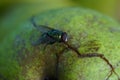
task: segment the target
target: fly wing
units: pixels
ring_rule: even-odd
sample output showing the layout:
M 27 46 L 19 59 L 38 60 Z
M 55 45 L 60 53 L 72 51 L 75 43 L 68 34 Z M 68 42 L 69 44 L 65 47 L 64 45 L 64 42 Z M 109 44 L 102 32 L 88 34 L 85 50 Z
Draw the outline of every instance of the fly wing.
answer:
M 38 30 L 43 33 L 45 33 L 51 30 L 55 30 L 54 29 L 44 25 L 38 25 L 36 24 L 34 18 L 35 18 L 34 15 L 31 19 L 31 21 L 34 27 Z
M 54 43 L 56 41 L 54 39 L 50 37 L 45 34 L 41 35 L 37 40 L 32 41 L 32 45 L 35 46 L 37 46 L 41 44 L 47 44 Z
M 33 40 L 31 44 L 34 46 L 37 46 L 43 43 L 44 41 L 44 40 L 41 36 L 38 40 L 34 41 Z
M 54 29 L 47 27 L 49 26 L 41 25 L 36 26 L 38 25 L 35 26 L 37 30 L 38 29 L 40 32 L 44 33 L 47 33 L 49 31 Z

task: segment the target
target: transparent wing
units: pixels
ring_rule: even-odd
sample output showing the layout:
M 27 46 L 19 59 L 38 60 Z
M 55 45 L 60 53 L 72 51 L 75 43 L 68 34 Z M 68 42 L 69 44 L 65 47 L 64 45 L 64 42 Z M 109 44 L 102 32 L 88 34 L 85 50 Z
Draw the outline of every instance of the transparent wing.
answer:
M 38 40 L 34 41 L 32 41 L 32 45 L 35 46 L 45 43 L 45 41 L 41 36 Z
M 35 18 L 34 15 L 31 19 L 31 23 L 32 23 L 35 28 L 36 26 L 36 29 L 43 33 L 47 32 L 51 30 L 55 30 L 54 29 L 44 25 L 38 25 L 36 24 L 34 18 Z
M 45 35 L 41 36 L 36 40 L 32 41 L 32 45 L 35 46 L 42 44 L 47 44 L 54 43 L 56 41 L 54 39 L 48 36 L 43 36 Z

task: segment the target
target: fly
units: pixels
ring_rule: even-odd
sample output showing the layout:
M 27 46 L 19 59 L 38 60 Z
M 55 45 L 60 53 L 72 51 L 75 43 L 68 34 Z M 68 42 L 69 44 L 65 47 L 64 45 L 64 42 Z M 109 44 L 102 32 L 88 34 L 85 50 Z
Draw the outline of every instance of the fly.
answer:
M 34 27 L 42 33 L 38 40 L 32 43 L 32 45 L 36 46 L 42 44 L 53 44 L 57 42 L 59 43 L 63 42 L 67 42 L 68 38 L 67 33 L 56 29 L 54 29 L 44 25 L 37 25 L 34 20 L 34 16 L 33 18 L 32 16 L 31 21 Z

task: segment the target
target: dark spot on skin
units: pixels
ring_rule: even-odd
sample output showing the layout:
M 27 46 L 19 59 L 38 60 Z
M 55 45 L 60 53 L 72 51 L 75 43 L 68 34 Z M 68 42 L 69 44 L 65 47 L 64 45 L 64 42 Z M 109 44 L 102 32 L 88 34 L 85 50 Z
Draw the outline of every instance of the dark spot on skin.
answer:
M 93 27 L 92 24 L 97 21 L 98 21 L 98 17 L 96 16 L 91 15 L 91 16 L 86 15 L 84 16 L 85 18 L 84 19 L 86 20 L 87 26 L 92 27 Z
M 83 47 L 85 47 L 85 52 L 91 52 L 89 51 L 93 52 L 97 52 L 99 50 L 100 46 L 101 45 L 99 41 L 95 40 L 89 40 L 91 41 L 87 41 L 84 45 L 83 43 Z
M 101 45 L 97 42 L 99 41 L 93 40 L 91 41 L 89 41 L 88 44 L 89 47 L 88 48 L 89 52 L 91 49 L 91 51 L 96 52 L 99 50 L 100 46 Z
M 15 55 L 18 57 L 22 59 L 24 57 L 24 53 L 23 55 L 25 49 L 26 43 L 25 45 L 25 40 L 19 35 L 17 36 L 16 37 L 14 41 L 14 45 L 13 48 L 14 48 L 17 54 Z

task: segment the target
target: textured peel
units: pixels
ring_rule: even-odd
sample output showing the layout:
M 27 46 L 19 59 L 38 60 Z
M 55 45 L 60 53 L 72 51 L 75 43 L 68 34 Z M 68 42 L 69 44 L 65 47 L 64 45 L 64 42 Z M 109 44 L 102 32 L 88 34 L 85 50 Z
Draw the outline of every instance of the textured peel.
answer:
M 6 79 L 14 80 L 16 79 L 35 80 L 41 80 L 46 76 L 55 76 L 56 71 L 55 70 L 56 62 L 56 58 L 55 54 L 60 54 L 60 56 L 58 68 L 58 75 L 60 80 L 105 80 L 110 70 L 110 68 L 102 59 L 98 58 L 81 58 L 81 59 L 77 57 L 76 53 L 69 49 L 67 50 L 62 54 L 61 55 L 61 50 L 63 50 L 66 46 L 62 43 L 56 43 L 52 45 L 48 45 L 44 50 L 44 45 L 36 46 L 32 46 L 31 44 L 31 40 L 35 40 L 39 38 L 41 34 L 31 23 L 29 18 L 24 24 L 19 25 L 19 27 L 4 40 L 0 49 L 1 49 L 0 59 L 2 59 L 0 62 L 1 67 L 0 68 L 0 75 Z M 120 31 L 120 25 L 115 21 L 110 18 L 103 15 L 97 12 L 88 9 L 76 8 L 64 8 L 66 9 L 62 9 L 54 10 L 35 15 L 35 18 L 36 24 L 41 25 L 45 25 L 50 27 L 53 28 L 67 32 L 68 36 L 69 36 L 68 41 L 69 44 L 79 50 L 79 52 L 83 54 L 95 52 L 104 54 L 105 56 L 115 68 L 115 70 L 120 76 L 120 64 L 119 66 L 120 58 L 120 37 L 119 39 Z M 117 77 L 113 74 L 110 78 L 110 80 L 117 80 Z

